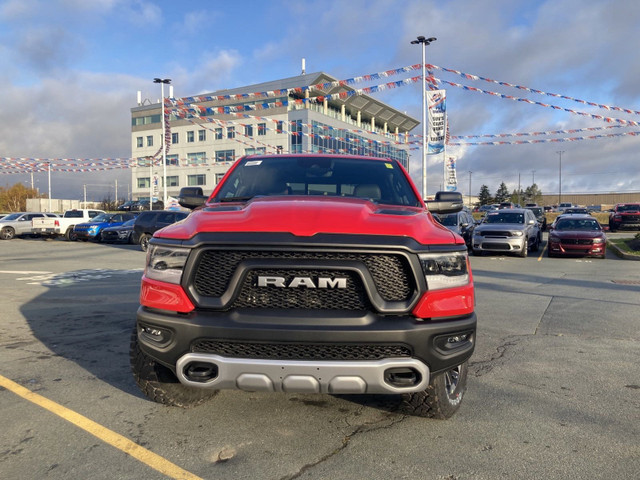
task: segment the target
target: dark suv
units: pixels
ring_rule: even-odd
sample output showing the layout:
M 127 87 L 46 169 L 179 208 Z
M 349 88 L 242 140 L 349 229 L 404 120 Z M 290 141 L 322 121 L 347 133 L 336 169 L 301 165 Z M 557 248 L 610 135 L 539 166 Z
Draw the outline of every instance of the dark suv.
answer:
M 540 229 L 544 232 L 547 228 L 547 221 L 545 213 L 543 207 L 533 206 L 529 207 L 525 207 L 526 209 L 531 210 L 534 214 L 540 225 Z
M 133 243 L 139 244 L 142 250 L 146 252 L 148 247 L 149 240 L 157 230 L 186 218 L 190 212 L 159 210 L 141 212 L 136 219 L 133 226 Z

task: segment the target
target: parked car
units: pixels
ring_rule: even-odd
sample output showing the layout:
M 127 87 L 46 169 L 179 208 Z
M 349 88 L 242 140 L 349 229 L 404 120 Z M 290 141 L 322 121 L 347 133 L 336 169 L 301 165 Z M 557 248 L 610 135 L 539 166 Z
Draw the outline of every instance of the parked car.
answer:
M 102 229 L 109 227 L 122 225 L 126 220 L 135 219 L 135 213 L 104 213 L 95 217 L 89 222 L 82 223 L 75 225 L 73 230 L 78 240 L 90 240 L 100 242 L 102 238 Z
M 150 210 L 149 205 L 149 200 L 143 200 L 137 202 L 131 206 L 131 211 L 141 211 Z M 164 203 L 159 200 L 154 200 L 153 205 L 153 210 L 164 210 Z
M 570 202 L 561 202 L 557 207 L 556 211 L 559 212 L 563 212 L 567 209 L 569 208 L 573 208 L 575 206 Z
M 472 215 L 472 214 L 464 210 L 456 213 L 436 215 L 435 217 L 438 222 L 452 231 L 463 237 L 468 248 L 471 246 L 473 231 L 476 224 L 475 220 Z
M 585 214 L 589 214 L 589 212 L 587 208 L 581 207 L 569 207 L 571 208 L 566 208 L 562 213 L 562 215 L 572 214 L 578 214 L 582 215 Z
M 140 213 L 134 222 L 133 229 L 133 243 L 139 244 L 142 250 L 146 252 L 148 247 L 149 241 L 156 231 L 164 227 L 184 219 L 188 216 L 190 212 L 176 211 L 153 210 Z
M 515 204 L 512 202 L 501 202 L 499 205 L 499 209 L 511 209 L 516 208 Z
M 483 213 L 499 209 L 494 205 L 482 205 L 478 208 L 478 212 Z
M 102 230 L 102 242 L 107 243 L 134 243 L 132 234 L 133 232 L 133 227 L 136 217 L 134 217 L 120 225 L 107 227 Z
M 540 248 L 542 236 L 539 225 L 532 211 L 527 209 L 506 209 L 487 213 L 482 223 L 475 227 L 473 235 L 472 247 L 474 254 L 479 255 L 486 251 L 515 253 L 522 257 L 526 257 L 529 250 L 536 251 Z
M 547 229 L 547 219 L 544 211 L 542 207 L 540 207 L 533 205 L 535 206 L 528 206 L 524 208 L 531 210 L 534 214 L 537 220 L 540 225 L 541 230 L 544 231 Z
M 606 236 L 599 222 L 592 215 L 568 215 L 555 222 L 549 232 L 548 247 L 548 256 L 552 257 L 568 255 L 595 256 L 601 258 L 605 258 L 606 248 Z
M 9 240 L 17 236 L 23 236 L 32 235 L 32 221 L 34 218 L 47 217 L 58 217 L 57 214 L 45 212 L 19 212 L 8 214 L 1 219 L 0 220 L 0 239 L 5 240 Z
M 623 204 L 617 204 L 610 214 L 609 221 L 609 227 L 612 232 L 622 228 L 640 229 L 640 203 L 625 203 Z
M 135 201 L 131 200 L 132 201 L 127 201 L 117 207 L 116 210 L 121 211 L 131 211 L 133 205 L 134 205 L 139 202 Z

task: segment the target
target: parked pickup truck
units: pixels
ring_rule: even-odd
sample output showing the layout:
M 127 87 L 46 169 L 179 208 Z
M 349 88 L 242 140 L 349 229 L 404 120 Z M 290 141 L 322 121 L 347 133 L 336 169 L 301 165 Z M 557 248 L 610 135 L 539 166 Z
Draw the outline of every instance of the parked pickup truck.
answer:
M 75 225 L 89 221 L 100 214 L 106 213 L 102 210 L 86 209 L 73 209 L 65 211 L 63 216 L 58 218 L 50 218 L 46 217 L 40 218 L 34 218 L 32 221 L 32 233 L 46 237 L 53 238 L 64 235 L 68 241 L 73 241 L 77 240 L 77 236 L 74 232 Z
M 131 336 L 130 360 L 136 382 L 146 397 L 166 405 L 185 406 L 198 404 L 222 388 L 269 392 L 392 395 L 401 411 L 426 417 L 448 418 L 459 408 L 466 388 L 468 363 L 475 346 L 476 322 L 473 281 L 464 238 L 437 223 L 431 215 L 451 213 L 462 210 L 462 196 L 457 192 L 440 192 L 426 205 L 404 168 L 395 160 L 355 156 L 302 154 L 249 156 L 237 161 L 209 198 L 192 188 L 181 190 L 180 205 L 195 210 L 185 219 L 156 231 L 149 242 L 136 325 Z
M 609 221 L 609 225 L 610 231 L 615 232 L 616 230 L 625 228 L 630 229 L 640 229 L 640 203 L 623 203 L 621 204 L 617 204 L 614 209 L 610 214 Z

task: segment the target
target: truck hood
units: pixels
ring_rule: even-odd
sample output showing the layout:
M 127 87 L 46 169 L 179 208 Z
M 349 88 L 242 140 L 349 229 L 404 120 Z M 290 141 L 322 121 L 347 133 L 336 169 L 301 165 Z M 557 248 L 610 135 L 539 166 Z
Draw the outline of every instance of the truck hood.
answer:
M 433 220 L 429 212 L 421 208 L 384 205 L 379 205 L 366 200 L 325 197 L 315 198 L 306 196 L 258 197 L 246 203 L 223 203 L 209 204 L 203 209 L 194 211 L 185 220 L 167 227 L 156 233 L 157 237 L 187 240 L 200 232 L 284 232 L 299 236 L 309 237 L 320 233 L 339 234 L 384 235 L 409 237 L 423 244 L 463 243 L 462 239 Z

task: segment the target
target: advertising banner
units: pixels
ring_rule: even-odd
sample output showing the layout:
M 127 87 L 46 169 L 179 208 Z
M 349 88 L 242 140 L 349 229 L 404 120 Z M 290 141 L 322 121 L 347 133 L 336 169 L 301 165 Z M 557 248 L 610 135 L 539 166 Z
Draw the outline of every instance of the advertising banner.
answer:
M 445 170 L 444 174 L 445 182 L 445 191 L 456 191 L 457 189 L 456 163 L 457 158 L 450 156 L 445 159 Z
M 427 154 L 438 154 L 444 152 L 445 144 L 446 108 L 446 99 L 445 90 L 426 91 L 428 110 L 428 145 Z

